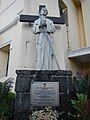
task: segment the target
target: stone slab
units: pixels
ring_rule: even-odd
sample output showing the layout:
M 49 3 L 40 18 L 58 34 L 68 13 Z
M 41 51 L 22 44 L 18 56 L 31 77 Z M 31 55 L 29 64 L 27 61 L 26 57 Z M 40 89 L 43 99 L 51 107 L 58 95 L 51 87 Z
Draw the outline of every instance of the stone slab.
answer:
M 25 110 L 23 111 L 28 110 L 30 109 L 30 92 L 28 93 L 23 93 L 25 92 L 21 93 L 17 93 L 16 95 L 15 104 L 15 111 L 22 111 Z
M 17 78 L 15 88 L 16 93 L 17 91 L 22 92 L 29 92 L 30 88 L 30 76 L 26 76 L 21 75 L 17 76 Z

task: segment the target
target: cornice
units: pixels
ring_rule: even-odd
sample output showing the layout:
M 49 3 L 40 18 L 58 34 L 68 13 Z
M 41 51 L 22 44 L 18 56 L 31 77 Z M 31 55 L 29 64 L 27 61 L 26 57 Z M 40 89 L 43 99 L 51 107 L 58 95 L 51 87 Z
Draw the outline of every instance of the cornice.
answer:
M 0 35 L 6 31 L 11 28 L 15 25 L 16 25 L 20 17 L 19 15 L 18 17 L 17 17 L 7 25 L 5 27 L 1 29 L 0 30 Z
M 0 29 L 0 35 L 11 28 L 17 24 L 20 19 L 20 14 L 24 13 L 23 12 L 23 8 L 21 11 L 19 11 L 17 15 L 9 24 L 4 27 Z
M 80 2 L 84 2 L 86 0 L 79 0 Z

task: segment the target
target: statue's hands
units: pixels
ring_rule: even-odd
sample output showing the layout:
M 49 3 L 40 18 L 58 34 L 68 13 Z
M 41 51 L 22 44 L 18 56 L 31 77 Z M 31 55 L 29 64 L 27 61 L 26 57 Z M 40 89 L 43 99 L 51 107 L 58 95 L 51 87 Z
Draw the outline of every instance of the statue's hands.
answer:
M 39 28 L 43 28 L 48 26 L 46 25 L 48 24 L 44 23 L 40 25 Z

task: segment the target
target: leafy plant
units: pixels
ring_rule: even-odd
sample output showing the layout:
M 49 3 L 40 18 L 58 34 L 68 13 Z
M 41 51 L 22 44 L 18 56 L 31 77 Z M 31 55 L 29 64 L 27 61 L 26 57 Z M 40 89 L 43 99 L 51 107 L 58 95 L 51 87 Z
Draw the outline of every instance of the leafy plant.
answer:
M 76 100 L 71 100 L 72 102 L 72 104 L 76 111 L 76 115 L 74 117 L 78 119 L 76 120 L 90 120 L 90 100 L 88 99 L 89 97 L 88 96 L 88 92 L 90 88 L 88 87 L 89 85 L 88 86 L 89 81 L 88 83 L 89 80 L 84 79 L 86 78 L 77 77 L 76 79 L 74 78 L 73 82 L 75 86 L 77 94 L 78 99 Z
M 76 111 L 76 118 L 78 118 L 80 120 L 90 120 L 90 111 L 89 113 L 90 107 L 90 101 L 88 100 L 87 99 L 87 95 L 79 94 L 77 93 L 78 98 L 77 102 L 76 100 L 72 100 L 72 104 Z
M 76 105 L 84 103 L 86 100 L 87 102 L 87 95 L 76 93 L 76 94 L 78 98 L 78 100 L 71 100 L 73 105 Z
M 10 86 L 11 82 L 10 81 L 6 81 L 3 83 L 0 82 L 0 120 L 7 119 L 7 120 L 11 120 L 12 119 L 13 111 L 13 106 L 12 108 L 13 101 L 15 97 L 15 94 L 10 91 L 10 88 L 11 84 Z
M 87 94 L 87 90 L 88 80 L 84 78 L 80 77 L 76 77 L 78 78 L 74 77 L 73 79 L 73 83 L 75 87 L 77 93 L 82 94 Z

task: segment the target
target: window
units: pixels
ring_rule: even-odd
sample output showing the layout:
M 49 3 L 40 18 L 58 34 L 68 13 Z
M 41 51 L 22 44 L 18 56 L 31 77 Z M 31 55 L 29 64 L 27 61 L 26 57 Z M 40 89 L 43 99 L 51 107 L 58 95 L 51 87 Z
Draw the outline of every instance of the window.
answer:
M 7 76 L 8 75 L 8 71 L 9 59 L 9 51 L 10 45 L 7 45 L 7 46 L 0 48 L 0 77 Z

